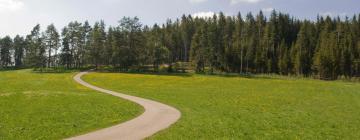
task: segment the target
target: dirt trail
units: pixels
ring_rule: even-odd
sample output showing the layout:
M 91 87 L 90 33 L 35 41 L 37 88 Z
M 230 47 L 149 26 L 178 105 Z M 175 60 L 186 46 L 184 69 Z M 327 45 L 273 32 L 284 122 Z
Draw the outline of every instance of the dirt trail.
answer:
M 107 128 L 90 133 L 83 135 L 71 138 L 68 140 L 137 140 L 146 138 L 158 132 L 167 128 L 171 125 L 175 123 L 181 116 L 181 112 L 173 107 L 154 101 L 137 97 L 124 94 L 112 91 L 97 87 L 85 82 L 80 78 L 89 72 L 81 72 L 74 77 L 74 80 L 82 85 L 92 89 L 98 91 L 118 97 L 134 102 L 140 105 L 145 109 L 144 113 L 136 118 L 126 122 Z

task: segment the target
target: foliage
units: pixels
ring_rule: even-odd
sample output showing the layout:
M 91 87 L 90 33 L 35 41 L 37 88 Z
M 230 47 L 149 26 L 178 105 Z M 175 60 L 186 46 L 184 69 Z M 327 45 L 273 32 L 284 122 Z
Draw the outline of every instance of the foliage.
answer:
M 227 16 L 221 12 L 209 18 L 201 18 L 184 15 L 175 21 L 167 20 L 163 25 L 143 26 L 138 18 L 125 17 L 120 20 L 118 25 L 114 27 L 106 27 L 104 21 L 96 22 L 92 28 L 88 22 L 80 23 L 76 21 L 71 22 L 63 28 L 61 38 L 53 25 L 49 25 L 45 32 L 41 34 L 40 25 L 35 26 L 24 42 L 19 35 L 13 41 L 7 37 L 3 38 L 0 45 L 0 55 L 1 67 L 10 67 L 15 65 L 19 67 L 25 66 L 38 68 L 63 66 L 69 69 L 83 67 L 87 65 L 93 65 L 97 67 L 110 65 L 120 71 L 127 71 L 136 67 L 152 66 L 154 71 L 158 71 L 160 65 L 168 65 L 168 72 L 175 71 L 174 66 L 177 62 L 192 63 L 192 70 L 199 72 L 219 72 L 268 74 L 297 75 L 309 77 L 316 77 L 322 79 L 333 80 L 343 76 L 349 79 L 360 76 L 360 16 L 355 16 L 351 19 L 347 18 L 342 20 L 338 17 L 333 19 L 329 17 L 318 17 L 317 21 L 301 20 L 293 18 L 288 14 L 272 11 L 269 17 L 265 17 L 264 13 L 260 11 L 256 16 L 249 12 L 244 18 L 240 13 L 235 16 Z M 9 60 L 9 56 L 15 56 Z M 57 52 L 60 47 L 60 53 Z

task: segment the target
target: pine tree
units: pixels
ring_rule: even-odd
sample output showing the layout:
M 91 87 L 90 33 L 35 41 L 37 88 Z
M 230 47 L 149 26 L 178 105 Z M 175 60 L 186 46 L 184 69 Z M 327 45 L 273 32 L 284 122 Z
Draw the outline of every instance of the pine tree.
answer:
M 11 58 L 11 52 L 13 48 L 13 43 L 12 39 L 8 36 L 7 36 L 3 38 L 2 38 L 0 42 L 0 68 L 4 68 L 9 67 L 12 65 Z
M 268 48 L 267 45 L 269 40 L 265 39 L 264 40 L 265 32 L 270 32 L 269 28 L 266 28 L 266 22 L 267 22 L 264 15 L 262 11 L 260 11 L 256 18 L 256 30 L 254 31 L 255 33 L 252 40 L 251 40 L 255 48 L 255 62 L 256 72 L 262 73 L 266 72 L 268 64 L 267 59 Z
M 96 22 L 91 33 L 91 47 L 90 54 L 92 57 L 92 64 L 96 66 L 96 68 L 98 68 L 102 61 L 101 60 L 101 52 L 103 52 L 104 47 L 106 38 L 105 29 L 105 25 L 103 21 L 99 22 Z
M 288 47 L 285 42 L 287 41 L 283 40 L 280 45 L 279 48 L 279 52 L 278 65 L 279 73 L 283 75 L 289 74 L 289 72 L 290 64 L 289 66 L 290 61 Z
M 245 34 L 244 27 L 244 22 L 242 18 L 241 13 L 238 13 L 236 21 L 235 32 L 233 35 L 233 39 L 234 43 L 233 42 L 233 47 L 235 54 L 234 58 L 233 56 L 234 62 L 234 67 L 238 67 L 234 69 L 239 72 L 242 73 L 243 73 L 244 67 L 244 57 L 245 53 L 244 44 L 243 44 L 245 39 L 243 35 Z
M 183 43 L 182 56 L 183 58 L 181 59 L 185 62 L 188 62 L 189 60 L 189 52 L 192 40 L 193 34 L 194 36 L 195 31 L 193 23 L 193 17 L 192 19 L 191 15 L 187 16 L 183 15 L 181 21 L 181 26 L 180 26 L 182 38 Z
M 236 70 L 236 66 L 234 66 L 235 59 L 233 58 L 237 55 L 234 52 L 233 43 L 233 39 L 235 27 L 233 18 L 229 16 L 227 16 L 226 19 L 226 25 L 224 29 L 225 29 L 224 36 L 224 50 L 225 50 L 224 54 L 225 60 L 224 64 L 225 70 L 230 72 Z
M 219 41 L 217 43 L 214 51 L 215 53 L 216 62 L 215 66 L 218 70 L 222 71 L 226 71 L 227 66 L 226 59 L 225 49 L 227 42 L 226 43 L 227 39 L 226 32 L 226 28 L 225 28 L 227 24 L 226 17 L 223 13 L 221 11 L 218 17 L 219 18 L 217 22 L 217 35 L 216 39 Z
M 28 35 L 26 39 L 27 44 L 26 63 L 27 66 L 38 68 L 44 67 L 46 64 L 45 48 L 43 42 L 43 38 L 41 35 L 40 30 L 40 26 L 39 24 L 35 26 L 31 32 L 32 33 Z
M 169 58 L 169 52 L 168 48 L 162 45 L 160 46 L 156 46 L 154 53 L 155 58 L 154 65 L 155 71 L 158 71 L 159 69 L 159 67 L 160 65 L 166 63 Z
M 337 33 L 333 31 L 334 29 L 332 21 L 329 16 L 327 17 L 321 33 L 320 34 L 319 42 L 318 44 L 316 53 L 314 59 L 314 68 L 315 72 L 317 72 L 321 79 L 330 80 L 332 80 L 338 78 L 338 72 L 339 68 L 338 63 L 336 63 L 337 59 L 339 58 L 337 55 L 337 44 L 338 46 L 337 39 Z
M 65 67 L 69 69 L 70 67 L 71 69 L 72 62 L 72 58 L 73 58 L 70 48 L 70 44 L 69 39 L 70 41 L 68 34 L 68 30 L 65 26 L 65 28 L 63 28 L 62 33 L 63 38 L 62 39 L 62 48 L 61 52 L 62 52 L 60 55 L 60 63 L 65 66 Z
M 209 66 L 210 68 L 209 73 L 213 73 L 216 68 L 217 63 L 216 52 L 215 52 L 217 48 L 218 43 L 217 24 L 217 15 L 215 14 L 214 13 L 213 18 L 209 19 L 208 27 L 206 32 L 208 33 L 208 48 L 207 53 Z
M 113 48 L 112 44 L 114 39 L 114 29 L 111 27 L 109 27 L 109 28 L 106 35 L 105 46 L 103 50 L 102 48 L 101 57 L 103 61 L 103 64 L 108 65 L 112 64 L 113 63 L 112 60 L 112 56 Z
M 48 26 L 46 31 L 45 32 L 44 42 L 47 50 L 48 55 L 47 62 L 47 66 L 50 67 L 55 65 L 56 57 L 59 46 L 60 39 L 58 38 L 60 37 L 58 32 L 53 24 L 52 24 Z M 54 58 L 52 58 L 52 52 L 55 52 L 55 54 Z
M 76 21 L 72 22 L 71 22 L 67 25 L 66 30 L 67 32 L 62 36 L 66 36 L 66 37 L 68 40 L 70 52 L 70 54 L 72 57 L 70 61 L 71 62 L 71 66 L 74 67 L 79 68 L 82 64 L 82 58 L 84 54 L 84 51 L 82 50 L 86 44 L 85 43 L 84 41 L 86 41 L 84 38 L 84 26 L 80 23 Z
M 120 22 L 119 28 L 123 35 L 124 39 L 124 44 L 127 48 L 126 47 L 127 52 L 127 56 L 124 65 L 127 70 L 129 67 L 141 64 L 141 60 L 140 53 L 146 49 L 144 49 L 145 43 L 142 41 L 145 40 L 144 36 L 142 32 L 142 25 L 137 17 L 134 18 L 124 17 Z
M 155 24 L 152 29 L 151 31 L 148 31 L 147 38 L 147 42 L 146 46 L 147 50 L 147 54 L 149 62 L 149 63 L 153 65 L 153 69 L 158 72 L 159 66 L 162 62 L 161 62 L 162 60 L 160 55 L 161 51 L 165 51 L 164 46 L 162 40 L 162 32 L 160 28 L 157 24 Z
M 259 58 L 257 56 L 258 53 L 256 53 L 258 48 L 257 46 L 260 40 L 259 40 L 258 36 L 261 36 L 261 34 L 258 29 L 256 23 L 256 22 L 252 14 L 250 12 L 248 15 L 247 13 L 246 21 L 245 26 L 246 24 L 244 31 L 245 29 L 244 39 L 245 37 L 244 46 L 245 44 L 246 54 L 245 58 L 246 62 L 246 69 L 245 69 L 247 73 L 250 72 L 256 72 L 258 68 L 256 66 L 258 63 Z
M 293 58 L 294 72 L 298 75 L 307 75 L 307 76 L 311 74 L 311 68 L 313 56 L 314 47 L 313 44 L 314 44 L 311 39 L 313 37 L 312 32 L 311 24 L 309 21 L 305 21 L 302 25 L 300 30 L 298 34 L 297 40 L 295 44 L 294 48 L 292 48 L 292 52 L 294 59 Z
M 22 67 L 24 62 L 25 48 L 26 44 L 24 38 L 19 36 L 18 34 L 14 39 L 14 44 L 13 42 L 14 49 L 14 53 L 15 67 Z
M 196 68 L 195 67 L 196 72 L 205 72 L 206 58 L 206 49 L 208 42 L 207 30 L 207 26 L 204 22 L 203 24 L 199 23 L 201 24 L 200 26 L 202 27 L 198 28 L 198 29 L 194 35 L 192 40 L 191 51 L 191 60 L 194 64 Z
M 91 48 L 90 44 L 91 42 L 91 33 L 92 29 L 88 21 L 85 21 L 82 27 L 82 31 L 81 36 L 82 40 L 81 42 L 83 43 L 80 48 L 79 52 L 80 66 L 81 67 L 82 67 L 86 64 L 89 64 L 89 60 L 91 57 L 89 53 L 89 51 Z
M 268 20 L 261 11 L 255 17 L 250 13 L 246 15 L 246 20 L 243 20 L 240 13 L 236 16 L 227 16 L 223 13 L 216 14 L 211 18 L 204 18 L 185 16 L 174 21 L 168 19 L 165 24 L 143 27 L 138 18 L 125 17 L 119 22 L 119 26 L 106 28 L 103 21 L 95 23 L 93 30 L 87 21 L 83 24 L 76 21 L 70 23 L 61 31 L 62 45 L 54 25 L 49 25 L 45 32 L 40 32 L 40 25 L 35 26 L 26 39 L 17 35 L 11 44 L 12 38 L 6 37 L 0 40 L 0 66 L 5 67 L 15 66 L 20 67 L 25 66 L 39 68 L 56 66 L 60 64 L 68 68 L 80 68 L 87 64 L 98 66 L 103 65 L 111 65 L 125 71 L 131 69 L 140 70 L 152 66 L 156 72 L 161 64 L 167 64 L 169 73 L 172 71 L 172 66 L 182 61 L 187 62 L 191 61 L 195 66 L 194 70 L 201 72 L 214 72 L 267 73 L 292 74 L 307 76 L 318 76 L 322 79 L 335 79 L 342 75 L 348 78 L 360 75 L 360 15 L 356 15 L 351 19 L 344 19 L 318 16 L 317 21 L 299 20 L 274 10 Z M 57 51 L 60 46 L 60 62 Z

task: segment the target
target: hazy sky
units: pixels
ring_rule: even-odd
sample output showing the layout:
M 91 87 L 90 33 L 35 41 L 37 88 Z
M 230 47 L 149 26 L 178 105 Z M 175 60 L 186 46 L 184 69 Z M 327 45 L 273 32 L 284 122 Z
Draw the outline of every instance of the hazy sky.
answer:
M 293 16 L 300 18 L 315 19 L 317 14 L 334 16 L 337 15 L 345 16 L 347 15 L 351 17 L 354 13 L 360 13 L 360 4 L 359 0 L 0 0 L 0 15 L 1 19 L 0 28 L 0 36 L 10 35 L 13 36 L 17 34 L 24 35 L 29 33 L 32 27 L 38 23 L 44 28 L 49 24 L 53 23 L 57 26 L 58 30 L 63 27 L 69 22 L 74 20 L 83 21 L 88 20 L 92 23 L 98 20 L 103 19 L 107 25 L 117 25 L 117 21 L 124 16 L 138 16 L 144 24 L 162 23 L 169 18 L 173 19 L 179 17 L 183 14 L 189 14 L 201 16 L 205 16 L 217 12 L 222 11 L 228 15 L 233 15 L 240 11 L 245 15 L 248 12 L 257 12 L 261 9 L 266 13 L 274 9 L 289 13 Z

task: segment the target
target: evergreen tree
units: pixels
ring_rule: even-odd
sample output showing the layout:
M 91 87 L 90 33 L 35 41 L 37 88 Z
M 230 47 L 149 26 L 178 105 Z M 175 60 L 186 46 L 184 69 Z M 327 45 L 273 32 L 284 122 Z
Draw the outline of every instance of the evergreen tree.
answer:
M 55 27 L 52 23 L 51 25 L 48 26 L 46 31 L 45 32 L 44 42 L 47 50 L 48 55 L 47 62 L 47 66 L 50 67 L 55 65 L 56 57 L 57 57 L 57 53 L 59 46 L 60 38 L 59 38 L 60 36 Z M 55 56 L 53 58 L 52 53 L 53 52 L 55 52 Z
M 84 41 L 87 41 L 85 40 L 84 31 L 84 26 L 80 23 L 76 21 L 72 22 L 70 22 L 67 26 L 65 32 L 61 33 L 63 34 L 63 38 L 67 38 L 67 42 L 70 50 L 70 54 L 71 58 L 70 59 L 71 67 L 75 67 L 78 68 L 83 65 L 82 62 L 83 64 L 82 60 L 84 56 L 84 46 L 86 45 Z
M 264 16 L 262 11 L 260 11 L 256 18 L 255 29 L 251 29 L 255 34 L 251 37 L 252 39 L 250 40 L 253 46 L 255 51 L 255 55 L 256 55 L 254 60 L 256 65 L 256 72 L 262 73 L 266 72 L 268 64 L 267 62 L 267 58 L 269 47 L 267 46 L 269 42 L 268 43 L 269 39 L 267 38 L 264 39 L 265 32 L 270 32 L 269 28 L 266 28 L 266 21 L 267 23 L 265 16 Z
M 162 32 L 160 27 L 156 24 L 152 27 L 152 30 L 147 32 L 147 40 L 146 49 L 147 49 L 146 53 L 148 57 L 147 56 L 148 63 L 153 65 L 154 70 L 158 70 L 158 68 L 161 62 L 159 61 L 158 61 L 159 51 L 162 51 L 158 48 L 164 48 L 162 41 Z
M 72 60 L 72 56 L 70 48 L 69 40 L 69 36 L 67 36 L 68 32 L 67 28 L 65 27 L 62 32 L 62 37 L 63 35 L 62 42 L 62 49 L 61 53 L 62 51 L 60 58 L 61 56 L 60 60 L 61 64 L 65 66 L 65 67 L 69 69 L 70 67 L 71 69 Z
M 116 68 L 126 71 L 130 69 L 139 70 L 152 67 L 157 71 L 161 65 L 167 64 L 168 72 L 172 71 L 172 66 L 180 64 L 184 67 L 190 62 L 195 65 L 194 69 L 198 72 L 212 72 L 265 73 L 291 74 L 318 77 L 322 79 L 335 79 L 341 76 L 348 78 L 360 76 L 360 15 L 355 15 L 352 19 L 346 18 L 344 19 L 318 16 L 317 21 L 299 20 L 277 11 L 273 11 L 268 20 L 261 11 L 256 16 L 248 13 L 244 21 L 240 13 L 236 16 L 227 16 L 223 13 L 216 14 L 212 17 L 207 18 L 186 16 L 176 20 L 167 20 L 165 24 L 160 26 L 156 24 L 152 27 L 145 26 L 144 28 L 137 17 L 133 18 L 125 17 L 119 21 L 119 26 L 106 28 L 103 21 L 95 23 L 92 28 L 87 21 L 83 24 L 76 21 L 70 23 L 62 29 L 61 42 L 60 46 L 60 37 L 53 25 L 49 25 L 46 31 L 41 34 L 40 25 L 36 25 L 31 32 L 25 39 L 20 36 L 15 36 L 13 44 L 10 36 L 0 40 L 0 67 L 7 67 L 14 66 L 19 67 L 25 66 L 39 68 L 63 65 L 67 68 L 80 68 L 87 64 L 96 66 L 105 65 L 112 65 Z M 57 50 L 61 47 L 60 55 L 57 55 Z
M 290 61 L 289 48 L 286 44 L 285 42 L 287 41 L 283 40 L 280 45 L 279 49 L 279 53 L 278 64 L 279 73 L 285 75 L 290 73 L 289 68 L 290 70 Z
M 209 19 L 208 27 L 206 33 L 207 31 L 208 37 L 208 42 L 207 57 L 209 65 L 209 72 L 212 73 L 213 73 L 216 68 L 217 64 L 217 60 L 215 51 L 217 50 L 217 47 L 219 43 L 217 31 L 218 30 L 217 23 L 217 16 L 218 15 L 214 14 L 212 19 Z
M 28 46 L 26 48 L 26 65 L 31 67 L 35 67 L 37 68 L 44 67 L 46 64 L 46 57 L 45 55 L 46 51 L 43 42 L 43 38 L 41 35 L 40 30 L 40 26 L 39 24 L 35 26 L 31 32 L 32 33 L 27 36 L 26 41 Z
M 11 52 L 13 48 L 13 43 L 12 39 L 8 36 L 7 36 L 3 38 L 2 38 L 0 42 L 0 68 L 4 68 L 9 67 L 12 65 L 11 56 Z
M 124 44 L 126 48 L 125 50 L 127 54 L 125 58 L 125 63 L 124 65 L 126 69 L 127 69 L 132 66 L 137 65 L 141 63 L 140 53 L 144 50 L 145 43 L 142 41 L 145 40 L 144 36 L 142 32 L 142 25 L 137 17 L 133 18 L 125 17 L 118 23 L 120 23 L 119 28 L 123 35 L 124 39 Z
M 81 34 L 82 42 L 81 40 L 82 45 L 80 47 L 79 53 L 80 65 L 81 67 L 85 65 L 85 64 L 89 64 L 89 61 L 91 58 L 89 50 L 91 49 L 90 42 L 91 44 L 91 33 L 92 29 L 88 21 L 85 21 L 82 28 L 82 36 Z
M 14 44 L 13 42 L 14 49 L 14 53 L 15 67 L 22 67 L 24 62 L 25 49 L 26 43 L 23 37 L 20 37 L 18 34 L 14 39 Z
M 188 62 L 189 60 L 189 52 L 192 40 L 192 38 L 195 32 L 193 21 L 193 19 L 190 15 L 188 16 L 183 15 L 181 21 L 181 28 L 180 26 L 182 37 L 183 44 L 182 55 L 182 59 L 184 62 Z
M 244 43 L 246 51 L 246 57 L 245 55 L 246 65 L 246 72 L 256 72 L 258 68 L 257 69 L 256 64 L 259 64 L 259 59 L 257 56 L 258 53 L 256 53 L 257 49 L 257 46 L 259 42 L 259 38 L 257 37 L 261 36 L 261 34 L 257 28 L 256 22 L 252 14 L 250 13 L 248 13 L 246 17 L 245 29 L 244 39 L 245 37 Z
M 113 39 L 114 33 L 114 29 L 111 27 L 110 27 L 107 32 L 106 37 L 105 43 L 105 47 L 103 50 L 102 48 L 101 57 L 103 61 L 103 64 L 108 65 L 112 64 L 112 59 L 113 47 L 112 45 L 114 38 Z
M 316 53 L 314 59 L 314 63 L 313 68 L 314 66 L 314 71 L 318 74 L 321 79 L 330 80 L 335 79 L 338 77 L 339 73 L 337 73 L 339 69 L 338 64 L 336 61 L 339 57 L 337 57 L 337 33 L 332 30 L 334 30 L 333 23 L 330 17 L 327 17 L 327 18 L 320 34 L 319 42 L 318 44 Z
M 299 33 L 298 34 L 297 40 L 294 47 L 292 49 L 293 62 L 294 68 L 294 72 L 299 75 L 307 75 L 311 74 L 311 67 L 313 58 L 314 44 L 314 43 L 311 38 L 313 37 L 312 32 L 311 24 L 309 21 L 305 21 L 302 25 Z
M 241 73 L 243 73 L 244 65 L 244 59 L 245 51 L 244 46 L 245 48 L 244 42 L 245 38 L 244 36 L 245 32 L 244 27 L 244 22 L 242 18 L 241 13 L 238 13 L 236 21 L 235 29 L 235 33 L 233 35 L 233 49 L 234 55 L 232 59 L 234 60 L 233 65 L 235 66 L 233 66 L 235 70 Z
M 191 60 L 195 65 L 196 69 L 195 67 L 196 72 L 205 72 L 206 60 L 207 57 L 206 54 L 208 43 L 207 29 L 207 25 L 202 23 L 201 28 L 198 29 L 194 35 L 192 40 L 191 51 Z
M 90 53 L 92 61 L 91 61 L 93 65 L 95 65 L 97 69 L 100 64 L 101 66 L 101 56 L 102 58 L 101 52 L 103 51 L 105 44 L 106 37 L 105 30 L 105 25 L 103 21 L 99 22 L 96 22 L 91 33 L 91 48 Z

